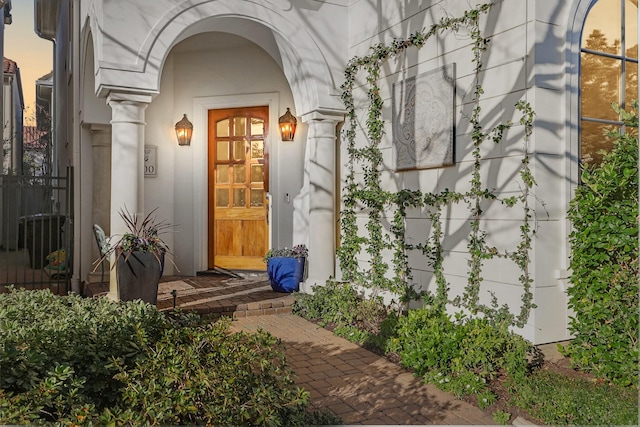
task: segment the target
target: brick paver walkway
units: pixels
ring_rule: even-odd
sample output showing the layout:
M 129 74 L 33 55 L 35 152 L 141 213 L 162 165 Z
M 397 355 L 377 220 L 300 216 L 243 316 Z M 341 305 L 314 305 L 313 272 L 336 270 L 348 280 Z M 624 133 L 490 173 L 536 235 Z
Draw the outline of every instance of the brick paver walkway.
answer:
M 491 416 L 474 406 L 459 400 L 433 386 L 423 384 L 410 373 L 393 363 L 340 337 L 314 324 L 296 316 L 286 314 L 253 316 L 236 319 L 231 326 L 234 331 L 255 331 L 261 328 L 284 341 L 286 357 L 297 375 L 296 384 L 310 392 L 312 405 L 318 409 L 327 409 L 342 418 L 345 424 L 412 425 L 490 425 L 495 424 Z

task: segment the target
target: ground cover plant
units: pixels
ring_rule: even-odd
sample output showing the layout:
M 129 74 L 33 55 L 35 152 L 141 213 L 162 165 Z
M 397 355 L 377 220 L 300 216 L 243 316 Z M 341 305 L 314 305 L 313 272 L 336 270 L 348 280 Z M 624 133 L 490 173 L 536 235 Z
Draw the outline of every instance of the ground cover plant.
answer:
M 539 370 L 522 381 L 513 385 L 514 389 L 510 398 L 510 403 L 525 410 L 535 419 L 544 420 L 547 424 L 562 425 L 638 425 L 638 387 L 622 387 L 595 380 L 587 375 L 572 374 L 568 375 L 548 368 Z
M 167 317 L 152 306 L 139 301 L 116 303 L 106 298 L 86 299 L 76 296 L 56 296 L 47 291 L 11 290 L 0 297 L 0 424 L 85 425 L 311 425 L 340 423 L 333 415 L 308 410 L 309 393 L 295 386 L 280 342 L 267 333 L 248 334 L 228 332 L 228 322 L 208 323 L 195 315 L 173 314 Z

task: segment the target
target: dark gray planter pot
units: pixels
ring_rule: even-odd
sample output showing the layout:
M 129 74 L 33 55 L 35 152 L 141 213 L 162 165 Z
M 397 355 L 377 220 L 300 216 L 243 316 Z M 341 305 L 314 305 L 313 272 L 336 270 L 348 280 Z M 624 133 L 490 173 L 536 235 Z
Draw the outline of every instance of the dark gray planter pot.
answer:
M 158 284 L 163 271 L 164 259 L 164 254 L 162 254 L 159 261 L 153 253 L 140 251 L 131 253 L 125 260 L 125 255 L 121 254 L 117 259 L 116 268 L 118 295 L 119 300 L 124 301 L 130 301 L 138 299 L 153 305 L 157 305 Z

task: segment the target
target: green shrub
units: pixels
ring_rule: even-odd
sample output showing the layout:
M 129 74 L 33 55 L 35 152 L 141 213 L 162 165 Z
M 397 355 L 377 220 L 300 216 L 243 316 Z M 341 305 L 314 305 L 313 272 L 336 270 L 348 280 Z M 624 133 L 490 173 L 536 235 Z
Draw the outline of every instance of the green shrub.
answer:
M 293 313 L 310 320 L 317 321 L 320 325 L 332 328 L 335 334 L 356 343 L 384 349 L 384 341 L 388 338 L 389 328 L 385 326 L 388 322 L 389 311 L 378 298 L 366 299 L 363 294 L 355 290 L 351 284 L 332 281 L 328 281 L 325 286 L 315 286 L 313 295 L 305 294 L 299 295 L 293 307 Z
M 138 360 L 134 369 L 123 369 L 116 377 L 126 384 L 123 394 L 123 406 L 142 415 L 143 419 L 152 424 L 260 425 L 308 425 L 306 410 L 310 393 L 295 386 L 292 377 L 293 373 L 286 363 L 281 342 L 265 332 L 260 331 L 255 334 L 229 334 L 227 322 L 220 322 L 209 328 L 182 328 L 168 330 L 160 341 L 150 349 L 149 358 Z
M 512 402 L 519 407 L 526 410 L 534 417 L 549 425 L 638 425 L 638 393 L 637 388 L 630 387 L 626 388 L 601 384 L 582 378 L 570 378 L 542 369 L 533 373 L 524 380 L 513 385 L 512 390 L 513 395 Z
M 454 322 L 449 315 L 432 306 L 409 311 L 408 315 L 399 319 L 396 337 L 390 340 L 387 350 L 398 354 L 403 365 L 437 386 L 458 396 L 469 394 L 477 394 L 484 391 L 486 379 L 492 378 L 498 373 L 504 371 L 512 377 L 521 377 L 527 375 L 529 364 L 528 360 L 534 353 L 534 347 L 521 337 L 509 331 L 506 326 L 496 325 L 486 319 L 470 319 L 459 316 Z
M 0 294 L 0 424 L 116 425 L 185 424 L 258 425 L 298 425 L 339 424 L 340 420 L 329 413 L 312 412 L 307 409 L 308 393 L 295 387 L 279 341 L 264 331 L 254 335 L 228 333 L 228 322 L 210 326 L 197 316 L 174 313 L 166 317 L 154 307 L 140 302 L 115 303 L 107 299 L 83 299 L 77 296 L 61 297 L 52 295 L 49 291 L 23 291 Z
M 570 322 L 570 330 L 576 336 L 566 349 L 566 354 L 570 355 L 575 366 L 623 385 L 638 383 L 639 294 L 638 281 L 638 181 L 637 101 L 630 112 L 621 111 L 615 104 L 614 109 L 620 114 L 627 126 L 632 127 L 631 131 L 621 135 L 617 132 L 611 132 L 607 135 L 614 140 L 614 148 L 606 154 L 598 167 L 585 169 L 582 175 L 582 185 L 577 188 L 575 197 L 571 203 L 568 216 L 574 226 L 569 240 L 572 247 L 571 272 L 571 286 L 568 290 L 570 307 L 576 313 Z
M 521 377 L 527 374 L 529 370 L 529 360 L 533 363 L 537 362 L 538 352 L 531 343 L 518 335 L 509 331 L 507 324 L 497 325 L 488 319 L 476 319 L 467 319 L 462 326 L 464 337 L 461 344 L 462 352 L 462 365 L 468 368 L 472 368 L 484 376 L 493 377 L 495 373 L 503 370 L 513 378 Z
M 139 302 L 120 304 L 104 299 L 91 300 L 75 296 L 58 297 L 47 290 L 41 291 L 13 290 L 0 296 L 0 388 L 8 393 L 33 393 L 34 404 L 59 415 L 69 410 L 69 399 L 75 396 L 87 401 L 99 400 L 107 406 L 117 401 L 121 384 L 111 379 L 118 371 L 112 364 L 112 359 L 118 356 L 126 366 L 143 355 L 145 345 L 158 339 L 167 324 L 163 315 L 154 307 Z M 55 402 L 48 400 L 50 396 L 37 392 L 44 388 L 57 396 Z M 56 407 L 48 407 L 51 403 L 56 403 Z M 57 388 L 58 381 L 65 383 Z
M 364 299 L 362 295 L 355 291 L 350 284 L 331 281 L 327 281 L 326 285 L 322 286 L 316 286 L 313 288 L 314 294 L 300 294 L 293 306 L 293 312 L 307 319 L 314 320 L 318 320 L 321 326 L 334 325 L 347 325 L 353 323 L 356 316 L 354 308 L 358 306 Z
M 463 338 L 462 329 L 456 327 L 448 315 L 437 309 L 428 306 L 423 308 L 408 311 L 407 315 L 399 319 L 397 331 L 397 337 L 391 340 L 387 349 L 390 352 L 398 353 L 401 358 L 401 364 L 414 371 L 417 375 L 422 376 L 432 370 L 449 374 L 451 361 L 460 360 L 460 349 L 459 345 Z
M 495 325 L 485 319 L 467 319 L 460 316 L 456 321 L 451 320 L 450 316 L 436 308 L 430 306 L 409 311 L 407 316 L 399 319 L 397 338 L 392 340 L 388 350 L 399 353 L 403 365 L 412 369 L 420 376 L 433 369 L 444 373 L 455 372 L 463 372 L 470 369 L 486 377 L 503 369 L 511 375 L 526 375 L 528 365 L 527 358 L 534 350 L 533 346 L 521 337 L 508 331 L 506 326 Z

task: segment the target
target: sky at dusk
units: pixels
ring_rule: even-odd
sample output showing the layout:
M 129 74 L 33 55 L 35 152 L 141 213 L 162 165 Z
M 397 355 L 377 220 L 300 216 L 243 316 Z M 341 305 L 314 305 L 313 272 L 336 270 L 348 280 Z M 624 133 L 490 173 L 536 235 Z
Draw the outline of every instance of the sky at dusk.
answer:
M 4 53 L 5 57 L 16 62 L 20 70 L 25 108 L 25 121 L 29 122 L 34 115 L 35 97 L 35 81 L 41 77 L 51 72 L 53 59 L 53 45 L 51 41 L 39 38 L 34 31 L 34 15 L 33 10 L 34 0 L 12 0 L 12 23 L 5 26 L 5 40 Z

